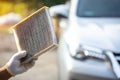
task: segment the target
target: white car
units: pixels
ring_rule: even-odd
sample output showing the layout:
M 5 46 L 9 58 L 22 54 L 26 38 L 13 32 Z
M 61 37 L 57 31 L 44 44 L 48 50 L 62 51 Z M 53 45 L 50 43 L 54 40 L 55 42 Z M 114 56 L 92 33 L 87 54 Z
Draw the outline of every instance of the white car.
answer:
M 11 12 L 11 13 L 1 16 L 0 17 L 0 27 L 2 27 L 9 26 L 9 27 L 17 23 L 21 20 L 22 20 L 21 16 L 18 14 Z
M 70 0 L 70 2 L 66 4 L 51 7 L 50 10 L 51 16 L 53 16 L 61 19 L 60 23 L 62 27 L 61 38 L 60 36 L 58 51 L 58 58 L 59 76 L 59 80 L 119 80 L 120 78 L 120 68 L 119 64 L 120 60 L 120 36 L 119 38 L 120 32 L 120 0 Z

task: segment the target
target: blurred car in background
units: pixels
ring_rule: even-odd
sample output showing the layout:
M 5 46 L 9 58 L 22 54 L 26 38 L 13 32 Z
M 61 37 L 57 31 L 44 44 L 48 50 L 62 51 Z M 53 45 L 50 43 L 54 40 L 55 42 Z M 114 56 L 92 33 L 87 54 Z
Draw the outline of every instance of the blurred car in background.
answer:
M 66 3 L 67 4 L 53 6 L 50 9 L 51 16 L 59 20 L 58 23 L 59 27 L 58 26 L 56 26 L 61 29 L 59 41 L 58 53 L 58 57 L 59 77 L 58 75 L 59 80 L 119 80 L 120 78 L 120 65 L 119 67 L 120 59 L 120 36 L 119 38 L 120 32 L 120 0 L 71 0 Z
M 6 14 L 2 16 L 0 16 L 0 31 L 3 30 L 7 29 L 5 30 L 7 30 L 12 26 L 17 23 L 21 20 L 22 20 L 21 16 L 18 14 L 12 12 L 7 14 Z
M 59 39 L 61 30 L 60 26 L 61 28 L 60 24 L 60 22 L 62 26 L 64 25 L 64 21 L 65 21 L 66 21 L 67 16 L 68 18 L 68 11 L 67 13 L 68 9 L 68 5 L 63 5 L 65 4 L 61 5 L 57 5 L 52 7 L 50 7 L 50 13 L 52 17 L 54 27 L 55 31 L 58 41 L 59 41 Z M 63 21 L 62 21 L 61 22 L 61 17 L 62 19 L 66 19 Z M 57 13 L 59 14 L 56 14 Z M 65 24 L 66 24 L 67 23 L 65 23 Z M 63 22 L 63 24 L 62 23 Z

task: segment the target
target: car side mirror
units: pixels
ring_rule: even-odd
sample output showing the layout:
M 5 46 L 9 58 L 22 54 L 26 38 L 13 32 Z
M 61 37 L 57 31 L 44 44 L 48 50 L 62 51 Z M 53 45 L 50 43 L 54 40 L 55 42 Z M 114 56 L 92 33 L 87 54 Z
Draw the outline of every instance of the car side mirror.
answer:
M 53 6 L 49 8 L 50 15 L 53 17 L 58 18 L 68 18 L 68 9 L 67 5 L 56 5 L 58 6 Z

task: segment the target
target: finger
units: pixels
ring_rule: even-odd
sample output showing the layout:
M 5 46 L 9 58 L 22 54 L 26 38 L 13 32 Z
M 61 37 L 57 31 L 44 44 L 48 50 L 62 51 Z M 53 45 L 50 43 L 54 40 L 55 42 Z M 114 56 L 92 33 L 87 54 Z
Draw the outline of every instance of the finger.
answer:
M 33 57 L 26 63 L 29 63 L 33 61 L 36 62 L 34 61 L 38 60 L 38 57 Z
M 27 70 L 28 69 L 34 66 L 35 65 L 35 61 L 34 60 L 26 64 L 24 64 L 24 66 Z
M 33 57 L 32 59 L 34 60 L 38 60 L 38 57 Z
M 16 53 L 14 57 L 16 57 L 14 58 L 18 60 L 26 56 L 27 52 L 26 54 L 26 51 L 21 51 L 17 53 Z
M 36 60 L 32 59 L 34 60 L 32 60 L 27 64 L 34 65 Z

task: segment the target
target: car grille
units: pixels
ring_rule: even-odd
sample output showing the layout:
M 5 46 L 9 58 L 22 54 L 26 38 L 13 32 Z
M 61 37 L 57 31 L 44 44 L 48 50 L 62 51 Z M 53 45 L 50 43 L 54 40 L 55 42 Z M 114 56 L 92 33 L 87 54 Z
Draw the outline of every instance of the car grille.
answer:
M 117 53 L 113 52 L 113 54 L 120 65 L 120 53 Z

